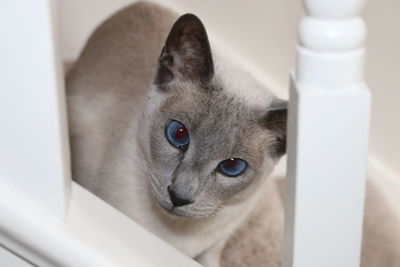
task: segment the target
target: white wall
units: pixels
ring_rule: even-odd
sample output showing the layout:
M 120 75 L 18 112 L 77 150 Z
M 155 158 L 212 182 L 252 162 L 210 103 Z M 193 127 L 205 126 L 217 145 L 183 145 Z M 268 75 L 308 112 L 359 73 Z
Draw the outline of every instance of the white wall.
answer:
M 194 13 L 200 17 L 206 25 L 207 29 L 229 46 L 264 72 L 283 88 L 287 88 L 288 80 L 288 72 L 294 64 L 297 21 L 302 13 L 300 1 L 281 0 L 277 1 L 254 0 L 245 2 L 241 0 L 218 1 L 206 0 L 172 0 L 164 1 L 157 1 L 167 6 L 171 5 L 185 12 Z M 76 58 L 87 37 L 99 23 L 117 9 L 136 1 L 128 0 L 62 0 L 59 6 L 62 47 L 64 58 L 69 61 Z
M 367 41 L 367 54 L 366 77 L 368 83 L 373 93 L 373 101 L 372 120 L 370 140 L 370 150 L 373 155 L 380 160 L 388 167 L 400 175 L 400 67 L 400 0 L 367 0 L 367 5 L 364 13 L 369 31 L 369 35 Z
M 235 50 L 239 56 L 245 58 L 259 73 L 263 73 L 279 87 L 285 90 L 288 86 L 288 73 L 293 68 L 296 43 L 296 34 L 297 22 L 303 11 L 299 0 L 255 0 L 251 1 L 235 0 L 216 1 L 208 0 L 170 0 L 163 3 L 170 3 L 182 10 L 194 13 L 201 17 L 207 28 L 228 46 Z M 369 30 L 369 34 L 367 42 L 367 59 L 366 78 L 374 97 L 373 104 L 370 151 L 375 161 L 379 161 L 378 165 L 388 169 L 400 177 L 400 168 L 398 152 L 400 148 L 400 118 L 400 93 L 398 89 L 400 82 L 400 32 L 398 28 L 400 24 L 400 0 L 368 0 L 364 14 Z M 64 59 L 68 61 L 73 60 L 78 54 L 86 39 L 90 33 L 100 21 L 119 8 L 134 1 L 126 0 L 64 0 L 59 3 L 62 48 Z

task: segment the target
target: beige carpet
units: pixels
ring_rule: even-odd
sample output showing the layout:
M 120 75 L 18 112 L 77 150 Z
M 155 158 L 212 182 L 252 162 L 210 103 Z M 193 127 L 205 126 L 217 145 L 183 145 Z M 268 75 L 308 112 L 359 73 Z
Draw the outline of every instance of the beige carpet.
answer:
M 235 233 L 228 242 L 223 252 L 221 263 L 221 267 L 237 267 L 254 266 L 277 267 L 281 266 L 281 253 L 283 230 L 283 203 L 284 179 L 274 180 L 272 179 L 266 182 L 263 195 L 257 206 L 248 219 Z M 377 182 L 368 181 L 367 186 L 367 193 L 365 209 L 364 231 L 362 257 L 361 267 L 400 267 L 400 220 L 394 213 L 386 197 L 387 191 L 384 191 Z

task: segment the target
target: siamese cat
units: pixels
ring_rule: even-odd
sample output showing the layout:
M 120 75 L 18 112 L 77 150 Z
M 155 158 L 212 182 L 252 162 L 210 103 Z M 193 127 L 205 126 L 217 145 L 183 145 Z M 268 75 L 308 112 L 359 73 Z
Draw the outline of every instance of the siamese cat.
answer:
M 206 266 L 218 266 L 220 253 L 228 237 L 246 217 L 258 198 L 261 186 L 285 151 L 287 110 L 285 102 L 278 99 L 260 85 L 249 75 L 219 60 L 214 60 L 205 28 L 199 18 L 192 14 L 186 14 L 178 18 L 176 14 L 153 3 L 137 3 L 118 12 L 98 27 L 88 41 L 79 59 L 69 72 L 66 79 L 70 125 L 73 176 L 74 180 L 179 250 Z

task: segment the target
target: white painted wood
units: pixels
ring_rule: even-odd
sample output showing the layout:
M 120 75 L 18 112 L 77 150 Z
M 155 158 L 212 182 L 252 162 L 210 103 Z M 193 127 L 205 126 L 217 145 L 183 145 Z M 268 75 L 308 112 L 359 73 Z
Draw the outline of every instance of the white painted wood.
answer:
M 15 254 L 14 254 L 5 248 L 0 245 L 0 262 L 1 266 L 14 267 L 31 267 L 34 265 L 32 265 L 21 258 Z
M 19 195 L 5 187 L 0 186 L 0 243 L 37 265 L 42 266 L 94 266 L 98 267 L 129 266 L 170 267 L 183 266 L 187 267 L 200 265 L 148 232 L 139 225 L 75 183 L 72 183 L 71 194 L 71 199 L 68 216 L 64 223 L 54 220 L 50 220 L 47 214 L 39 212 L 35 209 L 30 207 L 30 203 Z
M 363 8 L 364 0 L 304 0 L 305 6 L 309 15 L 316 18 L 327 19 L 343 19 L 352 18 L 358 16 Z
M 0 126 L 0 185 L 6 186 L 27 198 L 35 205 L 44 209 L 55 218 L 63 220 L 66 209 L 66 201 L 70 178 L 68 158 L 67 137 L 63 83 L 60 74 L 60 64 L 55 42 L 56 41 L 54 28 L 56 24 L 51 15 L 52 1 L 44 0 L 27 1 L 17 0 L 10 1 L 0 0 L 0 32 L 1 36 L 0 49 Z
M 370 101 L 370 95 L 362 77 L 364 50 L 362 46 L 365 33 L 365 28 L 359 16 L 363 0 L 305 0 L 309 14 L 300 25 L 300 45 L 298 49 L 298 62 L 296 70 L 292 77 L 289 111 L 288 162 L 288 182 L 285 217 L 284 267 L 355 267 L 360 265 L 364 192 Z
M 366 30 L 364 22 L 361 18 L 354 18 L 343 20 L 322 20 L 311 17 L 304 17 L 300 23 L 299 32 L 300 44 L 303 46 L 313 50 L 318 50 L 320 49 L 324 51 L 329 50 L 339 51 L 342 50 L 348 50 L 362 46 L 365 39 Z

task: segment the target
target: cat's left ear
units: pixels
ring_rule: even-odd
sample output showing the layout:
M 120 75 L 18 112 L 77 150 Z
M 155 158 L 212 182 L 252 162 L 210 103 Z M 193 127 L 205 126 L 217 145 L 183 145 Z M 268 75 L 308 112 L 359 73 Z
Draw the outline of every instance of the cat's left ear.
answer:
M 173 26 L 167 38 L 165 45 L 162 50 L 159 58 L 158 71 L 154 83 L 160 85 L 170 82 L 175 79 L 188 80 L 193 82 L 201 86 L 207 86 L 214 74 L 213 63 L 210 46 L 205 28 L 199 18 L 192 14 L 185 14 L 178 19 Z
M 275 99 L 264 115 L 260 121 L 260 124 L 264 127 L 273 135 L 275 139 L 272 145 L 271 149 L 271 153 L 273 157 L 280 157 L 286 153 L 286 146 L 287 124 L 287 115 L 288 105 L 287 101 L 282 100 L 278 99 Z

